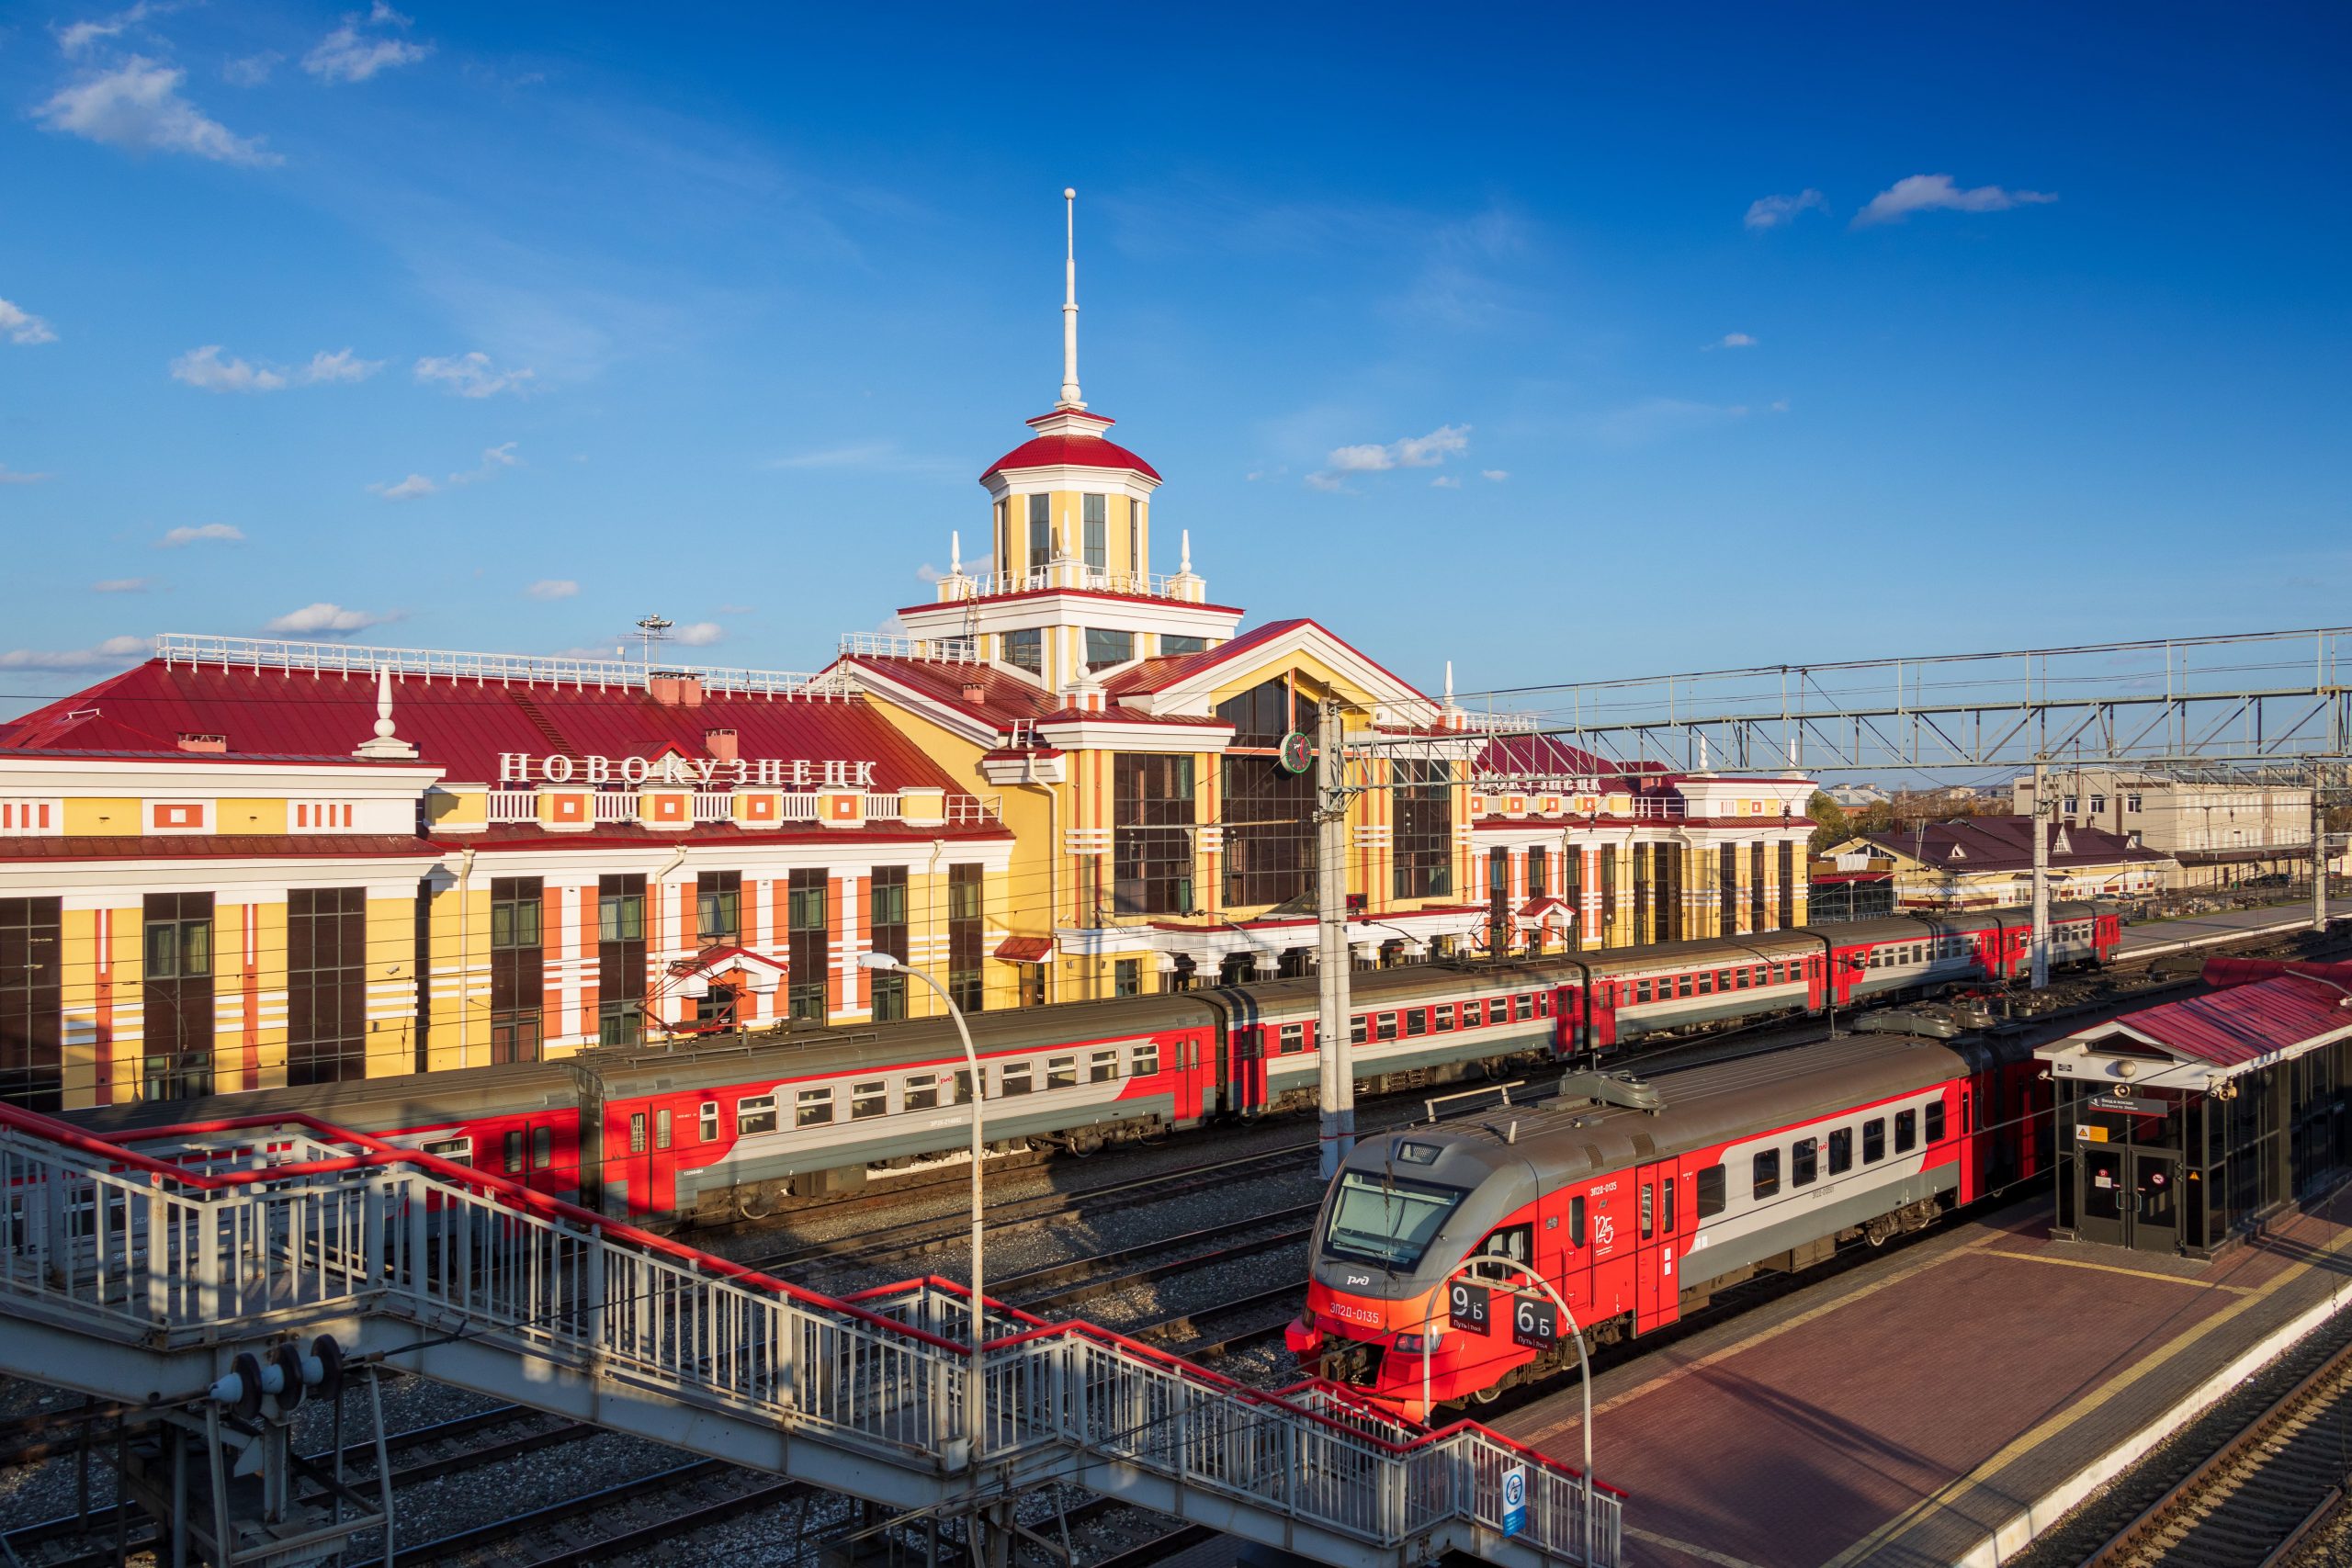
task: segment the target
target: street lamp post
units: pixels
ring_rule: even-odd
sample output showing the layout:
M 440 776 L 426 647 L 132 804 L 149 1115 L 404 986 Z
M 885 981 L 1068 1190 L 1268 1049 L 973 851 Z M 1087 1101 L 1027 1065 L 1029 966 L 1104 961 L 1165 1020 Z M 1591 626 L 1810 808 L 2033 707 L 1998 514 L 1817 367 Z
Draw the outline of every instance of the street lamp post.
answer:
M 982 1176 L 985 1146 L 983 1122 L 984 1083 L 975 1048 L 963 1014 L 947 991 L 925 971 L 911 967 L 888 953 L 868 952 L 858 954 L 858 964 L 868 969 L 903 974 L 922 981 L 939 996 L 954 1023 L 967 1059 L 971 1093 L 970 1278 L 971 1309 L 969 1359 L 967 1400 L 970 1431 L 971 1463 L 978 1486 L 978 1464 L 985 1449 L 985 1415 L 986 1389 L 982 1366 L 985 1325 L 983 1258 Z

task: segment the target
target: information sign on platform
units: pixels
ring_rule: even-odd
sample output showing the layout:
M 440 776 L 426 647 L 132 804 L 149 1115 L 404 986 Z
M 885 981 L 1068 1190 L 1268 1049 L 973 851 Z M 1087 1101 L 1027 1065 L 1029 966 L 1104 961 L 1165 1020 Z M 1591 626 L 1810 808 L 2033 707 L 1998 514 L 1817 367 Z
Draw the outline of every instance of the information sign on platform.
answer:
M 1452 1283 L 1449 1294 L 1449 1325 L 1455 1329 L 1483 1333 L 1487 1329 L 1490 1320 L 1490 1292 L 1485 1287 L 1457 1280 Z
M 1522 1348 L 1540 1350 L 1549 1349 L 1557 1343 L 1559 1331 L 1558 1314 L 1555 1305 L 1545 1297 L 1522 1295 L 1513 1298 L 1512 1340 Z
M 1502 1531 L 1506 1537 L 1514 1536 L 1523 1530 L 1526 1521 L 1527 1472 L 1524 1466 L 1515 1466 L 1504 1472 L 1502 1477 Z

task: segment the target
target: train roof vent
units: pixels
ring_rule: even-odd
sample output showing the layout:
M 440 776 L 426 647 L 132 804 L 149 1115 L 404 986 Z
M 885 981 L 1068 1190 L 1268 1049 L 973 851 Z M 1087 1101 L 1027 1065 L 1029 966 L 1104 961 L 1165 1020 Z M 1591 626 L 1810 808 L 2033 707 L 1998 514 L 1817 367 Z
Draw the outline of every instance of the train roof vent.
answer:
M 1582 1072 L 1566 1074 L 1560 1081 L 1557 1098 L 1564 1101 L 1581 1101 L 1622 1107 L 1655 1115 L 1663 1111 L 1667 1102 L 1657 1088 L 1624 1074 Z

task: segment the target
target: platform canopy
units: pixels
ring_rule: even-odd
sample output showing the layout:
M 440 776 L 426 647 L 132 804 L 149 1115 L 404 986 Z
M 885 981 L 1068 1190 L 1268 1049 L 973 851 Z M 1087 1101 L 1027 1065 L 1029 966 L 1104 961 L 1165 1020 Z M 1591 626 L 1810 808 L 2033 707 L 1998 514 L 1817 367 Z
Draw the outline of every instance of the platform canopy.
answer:
M 2054 1077 L 2089 1082 L 2111 1093 L 2118 1085 L 2196 1090 L 2212 1088 L 2352 1036 L 2352 987 L 2320 975 L 2278 966 L 2241 983 L 2095 1024 L 2036 1051 Z

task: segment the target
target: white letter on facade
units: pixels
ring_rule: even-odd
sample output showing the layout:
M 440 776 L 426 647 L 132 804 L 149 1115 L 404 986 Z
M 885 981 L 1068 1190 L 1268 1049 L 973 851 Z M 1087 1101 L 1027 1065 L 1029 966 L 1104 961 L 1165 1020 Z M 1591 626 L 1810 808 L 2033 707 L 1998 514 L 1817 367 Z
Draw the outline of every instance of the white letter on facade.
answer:
M 518 783 L 526 784 L 530 782 L 531 756 L 526 753 L 501 752 L 500 758 L 499 784 Z
M 585 759 L 585 768 L 584 782 L 592 785 L 597 785 L 610 781 L 611 776 L 610 759 L 601 755 L 591 755 Z

